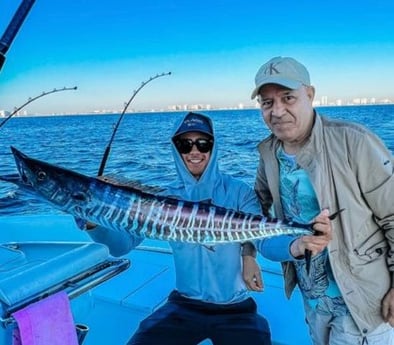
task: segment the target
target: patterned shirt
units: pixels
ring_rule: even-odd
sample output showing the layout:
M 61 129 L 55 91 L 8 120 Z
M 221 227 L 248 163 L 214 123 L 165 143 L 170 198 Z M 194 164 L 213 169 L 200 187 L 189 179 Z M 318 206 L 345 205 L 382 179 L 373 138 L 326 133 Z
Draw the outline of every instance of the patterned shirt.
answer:
M 296 156 L 285 153 L 280 146 L 276 154 L 280 167 L 280 193 L 281 201 L 286 221 L 291 221 L 299 223 L 308 223 L 321 212 L 313 187 L 307 174 L 296 162 Z M 306 271 L 306 265 L 305 260 L 298 260 L 294 262 L 298 280 L 298 284 L 305 300 L 312 307 L 323 312 L 328 311 L 338 316 L 347 314 L 347 309 L 337 285 L 334 279 L 329 260 L 327 249 L 312 258 L 309 275 Z

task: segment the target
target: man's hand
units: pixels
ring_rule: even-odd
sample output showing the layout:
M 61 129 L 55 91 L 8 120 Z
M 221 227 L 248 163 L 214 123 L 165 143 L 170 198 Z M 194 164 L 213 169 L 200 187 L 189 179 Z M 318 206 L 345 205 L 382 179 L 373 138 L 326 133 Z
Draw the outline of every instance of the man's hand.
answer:
M 256 260 L 253 256 L 245 255 L 246 256 L 242 256 L 243 262 L 243 271 L 242 273 L 244 281 L 248 289 L 254 291 L 263 291 L 264 286 L 262 278 L 261 270 Z
M 388 292 L 383 299 L 382 304 L 382 316 L 386 323 L 387 321 L 393 328 L 394 326 L 394 288 L 391 288 Z
M 326 248 L 329 242 L 332 238 L 332 233 L 331 222 L 329 216 L 329 211 L 325 208 L 313 221 L 313 228 L 317 233 L 314 235 L 310 235 L 302 236 L 298 238 L 292 243 L 290 248 L 291 254 L 295 257 L 300 257 L 304 256 L 305 250 L 308 250 L 314 255 L 318 254 Z

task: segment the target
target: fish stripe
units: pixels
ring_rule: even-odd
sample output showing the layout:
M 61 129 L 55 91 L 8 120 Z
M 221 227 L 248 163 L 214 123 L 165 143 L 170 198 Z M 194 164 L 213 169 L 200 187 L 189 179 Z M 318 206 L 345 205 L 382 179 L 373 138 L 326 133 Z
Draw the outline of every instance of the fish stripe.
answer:
M 130 186 L 121 185 L 91 177 L 29 157 L 17 150 L 12 148 L 19 173 L 27 188 L 32 189 L 40 196 L 58 208 L 75 216 L 117 231 L 124 231 L 143 237 L 162 240 L 206 244 L 214 244 L 245 241 L 283 235 L 295 235 L 312 234 L 312 230 L 306 225 L 287 224 L 256 215 L 246 214 L 232 210 L 205 204 L 174 199 L 143 192 Z

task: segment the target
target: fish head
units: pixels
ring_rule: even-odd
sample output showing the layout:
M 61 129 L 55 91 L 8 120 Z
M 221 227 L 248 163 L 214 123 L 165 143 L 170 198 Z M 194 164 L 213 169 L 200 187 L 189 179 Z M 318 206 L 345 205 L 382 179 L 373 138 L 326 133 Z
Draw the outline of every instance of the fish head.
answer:
M 17 169 L 23 184 L 43 198 L 63 210 L 68 211 L 72 208 L 80 206 L 89 202 L 90 196 L 89 190 L 90 178 L 67 169 L 54 165 L 29 157 L 12 146 L 11 149 L 16 163 Z

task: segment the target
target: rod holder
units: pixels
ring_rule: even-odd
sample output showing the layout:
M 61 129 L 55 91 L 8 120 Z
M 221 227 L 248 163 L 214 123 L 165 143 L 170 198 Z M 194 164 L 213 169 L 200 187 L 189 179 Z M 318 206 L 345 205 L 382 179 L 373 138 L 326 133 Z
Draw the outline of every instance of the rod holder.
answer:
M 78 344 L 81 345 L 82 345 L 89 330 L 89 328 L 87 325 L 81 324 L 76 324 L 76 329 Z

